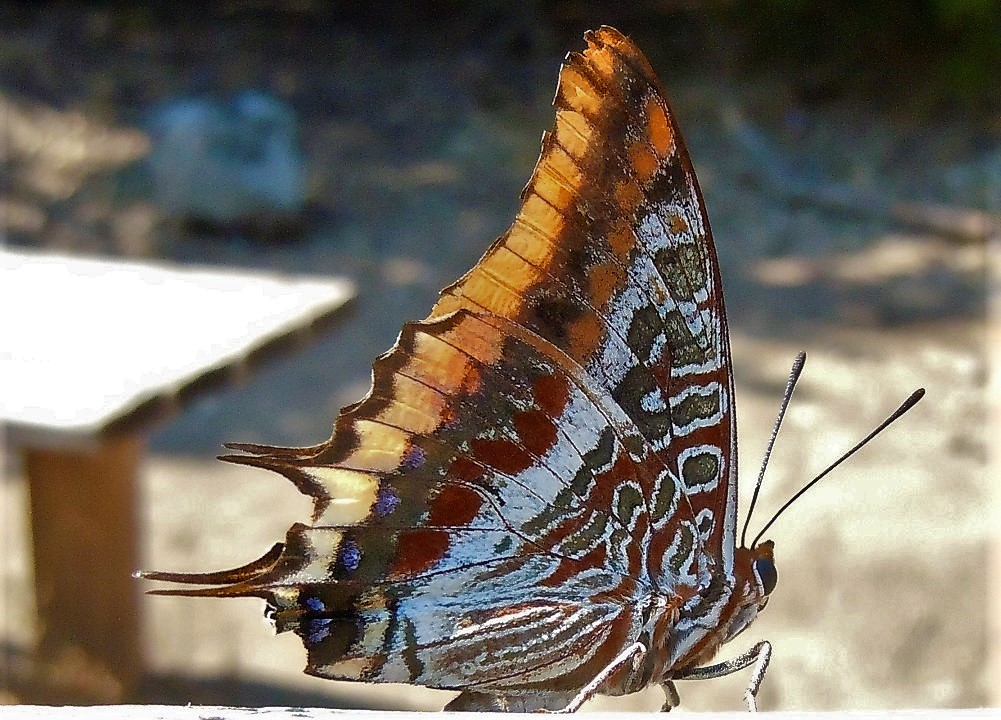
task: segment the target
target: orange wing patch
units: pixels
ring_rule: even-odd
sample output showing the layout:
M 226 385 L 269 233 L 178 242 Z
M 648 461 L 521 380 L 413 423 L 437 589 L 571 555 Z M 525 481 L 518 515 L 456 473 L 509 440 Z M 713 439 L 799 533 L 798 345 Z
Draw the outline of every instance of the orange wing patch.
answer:
M 464 308 L 520 320 L 533 288 L 548 281 L 564 232 L 577 232 L 572 218 L 586 205 L 585 198 L 613 200 L 622 221 L 609 228 L 606 241 L 621 264 L 626 265 L 637 240 L 630 221 L 646 199 L 644 189 L 675 150 L 674 133 L 668 113 L 654 92 L 630 113 L 623 114 L 627 100 L 621 94 L 622 77 L 641 75 L 652 84 L 656 81 L 648 63 L 627 39 L 607 27 L 587 35 L 588 48 L 581 54 L 571 54 L 561 69 L 556 96 L 557 111 L 553 129 L 544 135 L 540 158 L 523 195 L 522 207 L 510 229 L 486 253 L 469 274 L 445 290 L 428 319 Z M 602 270 L 591 280 L 592 304 L 600 308 L 609 298 L 610 271 Z M 629 163 L 624 178 L 593 177 L 594 169 L 615 155 Z M 572 329 L 578 337 L 577 347 L 589 349 L 600 332 L 589 320 L 588 326 Z M 639 127 L 607 122 L 609 117 L 622 117 L 641 123 Z
M 645 105 L 645 113 L 647 124 L 648 141 L 663 161 L 667 159 L 675 152 L 675 145 L 674 132 L 667 116 L 667 111 L 656 96 L 651 95 L 647 99 Z

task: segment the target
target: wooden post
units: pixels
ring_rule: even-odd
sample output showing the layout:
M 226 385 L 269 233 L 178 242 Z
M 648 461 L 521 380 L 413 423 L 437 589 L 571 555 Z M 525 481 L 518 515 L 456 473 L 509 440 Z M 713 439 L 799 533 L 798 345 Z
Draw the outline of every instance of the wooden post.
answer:
M 71 663 L 78 678 L 78 690 L 94 689 L 102 702 L 114 701 L 104 696 L 116 693 L 118 702 L 133 695 L 141 672 L 141 624 L 138 588 L 131 575 L 138 562 L 137 497 L 137 475 L 145 444 L 143 437 L 101 439 L 95 448 L 87 450 L 24 449 L 25 469 L 29 484 L 40 658 L 43 663 Z

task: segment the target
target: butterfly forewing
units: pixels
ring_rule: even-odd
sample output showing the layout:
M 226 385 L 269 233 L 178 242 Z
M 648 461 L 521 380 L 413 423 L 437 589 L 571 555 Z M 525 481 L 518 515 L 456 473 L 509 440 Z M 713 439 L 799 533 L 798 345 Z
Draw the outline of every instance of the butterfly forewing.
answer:
M 726 560 L 734 523 L 733 415 L 725 321 L 718 270 L 695 174 L 671 114 L 648 63 L 632 43 L 608 28 L 588 35 L 589 47 L 583 54 L 570 54 L 562 71 L 556 97 L 557 118 L 554 130 L 544 138 L 542 155 L 523 195 L 523 207 L 510 230 L 493 245 L 475 269 L 444 293 L 434 314 L 465 306 L 508 316 L 558 346 L 595 376 L 636 425 L 673 476 L 686 478 L 688 496 L 653 507 L 652 573 L 668 581 L 693 567 L 661 567 L 659 561 L 687 516 L 697 524 L 696 546 L 708 548 L 710 558 Z

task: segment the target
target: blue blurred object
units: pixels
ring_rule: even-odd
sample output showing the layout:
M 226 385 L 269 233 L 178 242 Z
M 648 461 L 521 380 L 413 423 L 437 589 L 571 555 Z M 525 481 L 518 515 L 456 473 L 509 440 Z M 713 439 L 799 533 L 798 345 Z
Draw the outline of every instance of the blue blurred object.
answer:
M 295 112 L 287 103 L 263 91 L 247 91 L 239 94 L 228 104 L 206 99 L 178 99 L 163 104 L 154 113 L 150 122 L 152 141 L 150 164 L 156 200 L 167 216 L 175 220 L 203 222 L 223 227 L 246 225 L 261 227 L 295 220 L 303 211 L 307 182 L 307 171 L 299 142 Z

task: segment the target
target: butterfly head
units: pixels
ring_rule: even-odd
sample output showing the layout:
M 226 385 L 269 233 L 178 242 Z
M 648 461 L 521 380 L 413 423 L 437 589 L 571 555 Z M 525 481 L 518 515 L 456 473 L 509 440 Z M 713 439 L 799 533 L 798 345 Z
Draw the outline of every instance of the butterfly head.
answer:
M 741 607 L 750 611 L 752 617 L 765 607 L 771 594 L 776 586 L 778 577 L 773 555 L 774 543 L 770 540 L 753 545 L 749 548 L 744 547 L 738 548 L 735 558 L 734 576 L 736 580 L 735 594 Z
M 765 602 L 777 584 L 778 575 L 773 556 L 774 543 L 769 539 L 758 544 L 750 549 L 751 557 L 751 567 L 760 592 Z
M 737 581 L 733 602 L 733 610 L 728 623 L 726 622 L 723 642 L 727 642 L 748 627 L 767 604 L 770 595 L 777 585 L 777 574 L 773 554 L 774 543 L 768 539 L 749 548 L 744 547 L 738 548 L 735 560 L 735 577 Z

